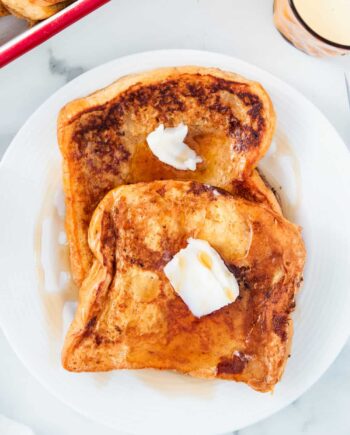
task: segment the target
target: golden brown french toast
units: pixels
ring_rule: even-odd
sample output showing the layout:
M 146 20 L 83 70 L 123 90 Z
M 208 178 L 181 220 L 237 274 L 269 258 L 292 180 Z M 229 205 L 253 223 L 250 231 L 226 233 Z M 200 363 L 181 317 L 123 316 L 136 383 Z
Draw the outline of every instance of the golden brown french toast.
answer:
M 65 7 L 70 3 L 72 3 L 72 0 L 68 1 L 54 1 L 26 0 L 2 0 L 2 2 L 8 11 L 17 17 L 26 19 L 32 21 L 39 21 L 47 18 L 56 13 Z
M 8 10 L 6 9 L 1 0 L 0 1 L 0 17 L 5 16 L 9 14 Z
M 77 313 L 67 335 L 62 356 L 63 367 L 72 371 L 96 371 L 145 368 L 170 369 L 203 378 L 219 378 L 245 382 L 255 389 L 263 392 L 272 390 L 282 375 L 289 350 L 292 333 L 292 321 L 289 315 L 294 307 L 294 297 L 302 279 L 305 251 L 299 228 L 269 208 L 194 181 L 175 181 L 169 180 L 120 186 L 107 194 L 94 212 L 89 229 L 89 245 L 94 257 L 93 264 L 82 286 Z M 220 255 L 239 282 L 239 296 L 234 302 L 208 315 L 198 318 L 194 316 L 183 301 L 174 291 L 162 269 L 179 250 L 185 247 L 189 237 L 207 240 Z
M 64 162 L 64 186 L 67 210 L 67 234 L 70 246 L 71 264 L 74 279 L 79 287 L 91 266 L 92 256 L 87 243 L 87 231 L 91 216 L 96 206 L 108 191 L 120 185 L 164 179 L 195 180 L 213 185 L 242 196 L 264 203 L 277 210 L 279 207 L 272 193 L 253 170 L 270 145 L 275 125 L 275 114 L 269 97 L 260 84 L 248 80 L 238 75 L 211 68 L 189 67 L 164 68 L 124 77 L 109 86 L 87 97 L 76 100 L 66 105 L 60 112 L 58 123 L 58 139 Z M 162 123 L 167 127 L 177 126 L 181 122 L 187 125 L 189 130 L 185 141 L 203 160 L 194 172 L 178 170 L 160 161 L 150 150 L 146 142 L 147 135 Z

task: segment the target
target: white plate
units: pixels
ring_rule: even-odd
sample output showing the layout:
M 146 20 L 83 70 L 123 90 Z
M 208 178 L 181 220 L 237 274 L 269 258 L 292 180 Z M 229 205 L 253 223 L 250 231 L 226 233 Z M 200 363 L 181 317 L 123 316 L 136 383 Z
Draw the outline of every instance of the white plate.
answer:
M 137 54 L 116 60 L 88 72 L 66 85 L 50 98 L 35 112 L 16 136 L 3 160 L 0 173 L 0 200 L 2 210 L 0 214 L 1 239 L 1 297 L 0 306 L 1 324 L 16 353 L 32 373 L 54 394 L 76 410 L 88 417 L 117 429 L 140 434 L 206 434 L 237 430 L 270 415 L 293 401 L 321 376 L 336 357 L 348 336 L 350 325 L 350 267 L 349 262 L 350 230 L 350 156 L 337 133 L 320 111 L 295 90 L 271 75 L 239 60 L 219 54 L 182 50 L 169 50 Z M 56 138 L 56 115 L 65 103 L 108 84 L 122 75 L 155 67 L 188 64 L 214 66 L 240 73 L 263 84 L 271 95 L 278 115 L 278 125 L 275 142 L 261 166 L 275 187 L 282 186 L 281 193 L 287 215 L 303 227 L 308 254 L 304 286 L 297 300 L 297 308 L 294 315 L 295 333 L 291 357 L 282 380 L 273 395 L 257 393 L 243 384 L 221 381 L 205 381 L 170 373 L 149 370 L 137 371 L 119 371 L 101 374 L 70 374 L 60 367 L 62 301 L 71 299 L 70 295 L 59 290 L 65 278 L 65 265 L 61 260 L 65 248 L 56 242 L 64 243 L 60 197 L 60 159 Z M 44 237 L 39 250 L 40 232 L 43 225 Z M 70 303 L 63 316 L 69 315 Z

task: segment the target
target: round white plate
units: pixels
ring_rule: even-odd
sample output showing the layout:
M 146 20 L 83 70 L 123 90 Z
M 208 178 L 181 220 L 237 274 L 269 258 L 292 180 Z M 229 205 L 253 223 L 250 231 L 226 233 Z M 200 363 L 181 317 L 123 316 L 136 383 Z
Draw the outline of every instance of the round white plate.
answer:
M 167 50 L 133 55 L 116 60 L 85 73 L 59 90 L 34 113 L 14 139 L 2 162 L 0 174 L 0 225 L 2 232 L 0 249 L 1 259 L 1 289 L 0 312 L 1 324 L 9 341 L 24 364 L 51 392 L 73 408 L 88 417 L 122 431 L 141 434 L 209 434 L 237 430 L 270 415 L 293 401 L 320 377 L 336 357 L 348 336 L 350 325 L 350 269 L 349 265 L 350 227 L 350 158 L 345 146 L 334 129 L 320 111 L 300 94 L 275 77 L 249 64 L 220 54 L 183 50 Z M 272 394 L 261 394 L 242 384 L 232 382 L 199 380 L 173 373 L 151 371 L 120 371 L 96 374 L 74 374 L 64 371 L 60 365 L 60 352 L 63 334 L 62 315 L 68 316 L 73 304 L 67 302 L 62 314 L 63 302 L 75 299 L 66 289 L 67 269 L 61 258 L 64 254 L 63 213 L 60 192 L 60 158 L 56 138 L 56 119 L 59 109 L 70 100 L 87 94 L 126 74 L 157 67 L 187 64 L 213 66 L 237 72 L 262 83 L 271 95 L 278 117 L 278 125 L 274 144 L 260 166 L 274 186 L 280 191 L 287 216 L 302 226 L 308 253 L 304 286 L 297 299 L 297 307 L 294 314 L 295 330 L 291 357 L 282 380 Z

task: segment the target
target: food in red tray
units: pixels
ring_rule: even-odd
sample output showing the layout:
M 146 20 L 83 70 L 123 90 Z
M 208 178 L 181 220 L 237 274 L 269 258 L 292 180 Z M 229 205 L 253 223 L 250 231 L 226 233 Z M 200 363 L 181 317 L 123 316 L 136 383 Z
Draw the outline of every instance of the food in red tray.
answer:
M 51 0 L 2 0 L 0 3 L 0 16 L 10 13 L 16 17 L 25 19 L 31 22 L 41 21 L 53 15 L 57 12 L 65 7 L 73 1 Z

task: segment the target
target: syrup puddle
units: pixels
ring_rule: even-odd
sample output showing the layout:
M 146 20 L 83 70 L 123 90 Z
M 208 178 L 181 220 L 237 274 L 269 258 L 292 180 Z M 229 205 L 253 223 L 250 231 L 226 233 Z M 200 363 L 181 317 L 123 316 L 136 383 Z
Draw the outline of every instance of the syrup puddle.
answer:
M 52 168 L 50 182 L 48 184 L 41 211 L 38 218 L 35 234 L 35 258 L 38 281 L 38 292 L 43 305 L 45 316 L 47 320 L 49 342 L 62 344 L 64 336 L 73 318 L 77 303 L 78 293 L 77 289 L 71 278 L 69 260 L 69 250 L 65 230 L 65 216 L 64 197 L 60 181 L 61 171 L 57 168 Z M 57 359 L 57 346 L 52 350 Z
M 69 249 L 65 229 L 65 207 L 63 190 L 61 186 L 61 175 L 60 166 L 51 168 L 51 175 L 44 198 L 42 208 L 38 217 L 35 233 L 35 258 L 38 281 L 38 290 L 47 323 L 48 342 L 50 343 L 49 354 L 55 365 L 60 364 L 60 354 L 65 336 L 76 312 L 78 296 L 78 289 L 71 278 L 69 254 Z M 112 373 L 88 373 L 97 387 L 103 387 L 107 385 L 112 377 Z
M 270 148 L 265 156 L 260 162 L 259 167 L 269 183 L 276 191 L 281 200 L 281 205 L 284 216 L 293 222 L 297 222 L 297 217 L 302 198 L 301 177 L 300 165 L 297 157 L 289 143 L 287 137 L 281 131 L 277 131 Z
M 111 380 L 113 375 L 113 371 L 108 371 L 110 372 L 100 372 L 90 373 L 90 375 L 94 383 L 98 388 L 102 388 L 108 385 Z
M 199 399 L 208 400 L 213 399 L 218 382 L 226 382 L 226 381 L 214 379 L 207 379 L 205 380 L 193 377 L 173 371 L 164 371 L 152 369 L 142 369 L 140 370 L 135 370 L 135 377 L 147 386 L 168 397 L 189 397 L 191 396 Z

